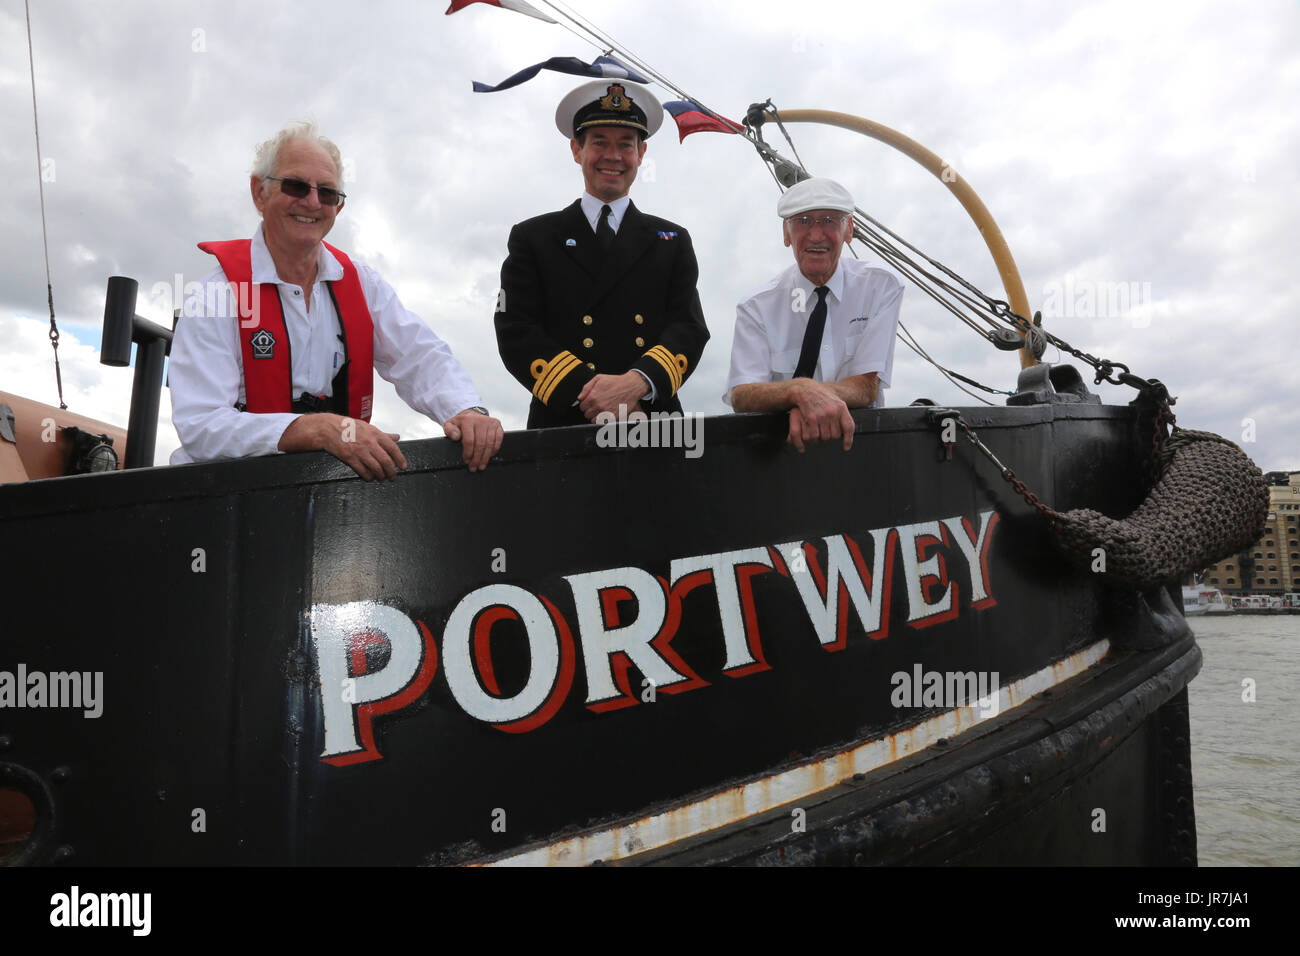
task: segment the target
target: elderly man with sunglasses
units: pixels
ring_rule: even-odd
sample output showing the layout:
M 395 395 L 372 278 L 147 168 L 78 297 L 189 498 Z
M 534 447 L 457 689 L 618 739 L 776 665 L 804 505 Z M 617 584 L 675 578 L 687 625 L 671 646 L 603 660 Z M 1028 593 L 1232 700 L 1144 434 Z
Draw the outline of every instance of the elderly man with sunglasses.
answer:
M 440 338 L 418 317 L 403 307 L 392 289 L 374 270 L 323 242 L 343 205 L 339 149 L 307 123 L 286 128 L 259 148 L 249 187 L 263 223 L 251 240 L 200 243 L 220 264 L 202 282 L 202 292 L 188 298 L 176 331 L 169 364 L 174 424 L 182 443 L 171 463 L 321 449 L 335 455 L 365 480 L 392 478 L 407 464 L 394 435 L 370 424 L 374 371 L 392 383 L 409 406 L 441 423 L 448 437 L 463 444 L 463 459 L 472 471 L 482 470 L 502 444 L 501 422 L 489 416 L 467 372 Z
M 852 446 L 855 424 L 849 409 L 883 404 L 879 390 L 889 386 L 903 285 L 893 272 L 852 259 L 839 260 L 844 243 L 852 239 L 854 202 L 847 189 L 832 180 L 813 177 L 784 192 L 777 206 L 786 247 L 792 247 L 796 263 L 738 305 L 730 369 L 724 400 L 738 412 L 789 411 L 789 441 L 802 454 L 808 441 L 839 440 L 846 451 Z

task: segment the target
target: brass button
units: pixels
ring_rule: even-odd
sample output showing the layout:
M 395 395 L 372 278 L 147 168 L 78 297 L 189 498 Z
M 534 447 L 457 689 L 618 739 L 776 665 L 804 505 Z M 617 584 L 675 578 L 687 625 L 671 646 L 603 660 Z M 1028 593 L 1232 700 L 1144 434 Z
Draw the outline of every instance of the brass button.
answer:
M 583 315 L 582 320 L 583 324 L 588 326 L 593 324 L 593 317 L 590 315 Z
M 587 337 L 589 338 L 584 338 L 583 343 L 584 347 L 589 348 L 593 347 L 594 343 L 593 338 Z
M 644 324 L 644 318 L 642 314 L 638 314 L 634 316 L 634 321 L 638 324 Z
M 644 337 L 637 336 L 635 340 L 636 347 L 643 347 L 645 343 Z
M 594 371 L 596 368 L 595 364 L 591 362 L 587 362 L 589 363 L 586 363 L 588 368 Z

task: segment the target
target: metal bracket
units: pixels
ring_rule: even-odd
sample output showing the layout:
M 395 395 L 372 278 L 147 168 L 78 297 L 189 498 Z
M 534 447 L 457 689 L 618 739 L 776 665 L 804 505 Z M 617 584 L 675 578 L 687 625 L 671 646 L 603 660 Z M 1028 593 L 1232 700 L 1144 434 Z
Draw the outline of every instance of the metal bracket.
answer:
M 1088 389 L 1075 366 L 1066 364 L 1054 365 L 1047 363 L 1041 363 L 1021 370 L 1018 378 L 1016 394 L 1007 399 L 1006 404 L 1010 406 L 1022 406 L 1044 404 L 1101 404 L 1100 397 Z

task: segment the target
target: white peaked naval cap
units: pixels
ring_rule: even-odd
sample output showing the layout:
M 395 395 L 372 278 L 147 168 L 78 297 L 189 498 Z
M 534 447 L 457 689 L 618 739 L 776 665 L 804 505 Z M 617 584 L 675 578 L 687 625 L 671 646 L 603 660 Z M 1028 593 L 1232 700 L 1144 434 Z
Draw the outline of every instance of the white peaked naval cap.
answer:
M 573 90 L 562 99 L 556 111 L 555 119 L 557 128 L 565 138 L 574 138 L 577 133 L 589 127 L 601 125 L 629 127 L 646 137 L 655 133 L 663 122 L 663 108 L 657 98 L 645 87 L 625 79 L 607 78 L 585 83 Z
M 851 214 L 854 212 L 854 201 L 847 189 L 837 182 L 828 178 L 810 178 L 798 183 L 783 194 L 777 203 L 777 214 L 783 219 L 812 210 L 823 209 L 835 210 Z

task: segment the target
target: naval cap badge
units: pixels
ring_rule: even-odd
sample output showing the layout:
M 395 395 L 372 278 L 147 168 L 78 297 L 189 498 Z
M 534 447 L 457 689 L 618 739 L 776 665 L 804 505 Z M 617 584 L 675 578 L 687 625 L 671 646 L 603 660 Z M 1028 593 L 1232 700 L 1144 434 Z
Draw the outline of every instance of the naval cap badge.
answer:
M 621 84 L 615 83 L 609 85 L 605 96 L 599 100 L 602 109 L 615 112 L 631 112 L 632 105 L 626 94 L 626 88 Z

